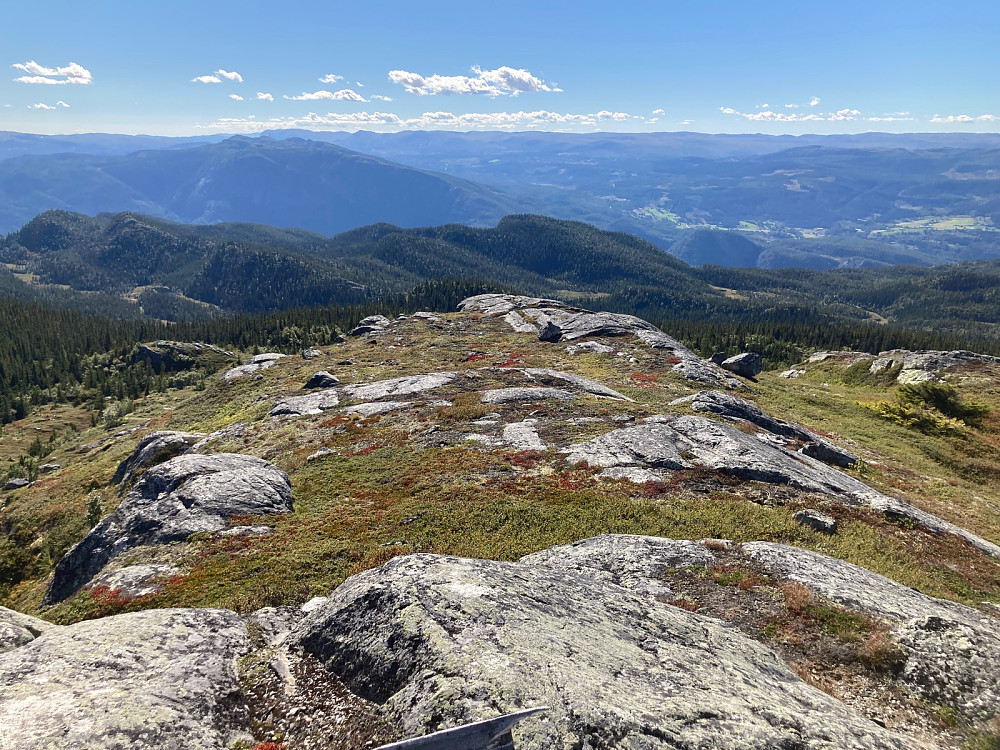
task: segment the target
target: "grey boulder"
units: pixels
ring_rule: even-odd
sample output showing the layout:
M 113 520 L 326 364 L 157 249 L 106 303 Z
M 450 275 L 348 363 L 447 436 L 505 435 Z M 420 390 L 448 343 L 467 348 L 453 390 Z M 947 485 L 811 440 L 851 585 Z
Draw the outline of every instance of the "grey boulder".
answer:
M 557 400 L 570 401 L 576 399 L 575 395 L 562 389 L 543 387 L 510 387 L 484 391 L 481 402 L 485 404 L 500 404 L 522 402 L 550 400 Z
M 157 463 L 161 463 L 173 457 L 187 452 L 204 437 L 205 433 L 191 433 L 176 431 L 155 431 L 143 437 L 130 455 L 119 464 L 111 480 L 112 484 L 129 483 L 137 473 Z
M 3 491 L 10 491 L 23 488 L 28 486 L 32 483 L 26 478 L 20 477 L 16 477 L 7 480 L 3 487 Z
M 253 374 L 271 367 L 279 360 L 287 356 L 280 353 L 266 353 L 253 356 L 245 363 L 224 372 L 221 377 L 224 382 L 230 383 L 247 375 Z
M 235 669 L 237 659 L 249 648 L 245 625 L 235 613 L 223 610 L 176 610 L 166 609 L 119 615 L 49 630 L 21 647 L 0 654 L 0 724 L 3 728 L 2 747 L 29 750 L 48 748 L 101 748 L 105 750 L 132 750 L 136 748 L 178 748 L 223 749 L 241 741 L 252 743 L 247 710 Z
M 716 748 L 852 748 L 869 750 L 905 747 L 906 739 L 882 729 L 801 680 L 769 649 L 719 622 L 671 606 L 588 573 L 562 569 L 552 564 L 509 563 L 413 554 L 349 579 L 290 633 L 287 642 L 315 656 L 357 695 L 382 705 L 383 714 L 409 737 L 531 706 L 548 705 L 545 717 L 528 719 L 513 731 L 517 750 L 709 747 Z
M 123 552 L 137 546 L 183 541 L 193 533 L 222 531 L 226 526 L 228 518 L 237 515 L 258 515 L 290 512 L 292 508 L 291 488 L 287 475 L 269 463 L 256 457 L 234 454 L 199 455 L 185 454 L 148 469 L 137 483 L 125 496 L 116 510 L 97 524 L 84 539 L 69 550 L 58 563 L 43 602 L 50 604 L 63 600 L 99 573 L 106 563 Z
M 318 371 L 312 375 L 303 386 L 305 389 L 328 388 L 338 385 L 340 383 L 339 378 L 325 370 L 323 371 Z
M 719 365 L 724 369 L 741 377 L 748 378 L 754 378 L 761 372 L 763 367 L 760 355 L 755 353 L 742 353 L 726 359 Z
M 277 402 L 269 412 L 270 417 L 285 416 L 293 416 L 314 415 L 333 408 L 339 405 L 340 401 L 336 389 L 329 388 L 298 396 L 288 397 Z

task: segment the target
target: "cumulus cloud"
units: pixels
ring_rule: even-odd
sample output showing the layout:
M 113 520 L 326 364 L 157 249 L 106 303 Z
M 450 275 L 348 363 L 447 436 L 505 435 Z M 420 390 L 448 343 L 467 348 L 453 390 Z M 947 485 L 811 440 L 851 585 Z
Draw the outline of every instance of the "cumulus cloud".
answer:
M 48 105 L 44 103 L 36 103 L 28 106 L 29 109 L 42 110 L 54 110 L 55 107 Z
M 727 115 L 736 115 L 751 121 L 764 122 L 804 122 L 821 120 L 825 118 L 815 114 L 803 115 L 793 112 L 790 113 L 771 110 L 767 110 L 756 112 L 744 113 L 730 107 L 720 107 L 720 112 Z
M 404 119 L 393 113 L 377 112 L 309 114 L 301 117 L 273 118 L 262 120 L 251 118 L 222 118 L 206 126 L 198 126 L 202 129 L 230 132 L 259 132 L 263 130 L 305 128 L 319 130 L 334 130 L 372 128 L 400 130 L 405 129 L 472 129 L 505 130 L 543 128 L 547 129 L 598 128 L 604 123 L 625 121 L 636 117 L 627 113 L 604 110 L 595 113 L 579 114 L 538 110 L 530 111 L 456 114 L 448 111 L 425 112 L 418 117 Z
M 15 81 L 23 83 L 49 85 L 72 84 L 86 85 L 94 82 L 91 72 L 82 66 L 74 62 L 70 62 L 67 66 L 52 68 L 43 66 L 32 60 L 24 63 L 16 63 L 11 66 L 28 74 L 14 79 Z
M 324 83 L 332 84 L 336 83 L 341 80 L 343 80 L 343 76 L 331 73 L 318 78 L 319 82 Z
M 59 100 L 56 104 L 57 107 L 66 108 L 70 108 L 70 104 L 69 106 L 65 101 Z
M 257 92 L 256 97 L 259 100 L 273 102 L 274 98 L 273 95 L 267 92 Z
M 342 101 L 367 102 L 366 99 L 356 92 L 350 89 L 344 89 L 334 92 L 326 90 L 321 90 L 313 92 L 304 92 L 297 96 L 289 96 L 285 95 L 283 98 L 294 101 L 336 100 Z
M 794 109 L 798 109 L 799 105 L 797 104 L 791 103 L 789 104 L 785 104 L 784 107 L 787 108 Z
M 381 101 L 390 102 L 394 99 L 391 97 L 378 94 L 370 95 L 370 99 L 374 101 Z
M 972 116 L 964 114 L 943 116 L 936 113 L 929 122 L 941 124 L 969 123 L 982 122 L 993 122 L 1000 121 L 1000 116 L 991 114 L 984 114 L 976 116 Z
M 829 115 L 827 119 L 833 121 L 851 121 L 857 119 L 861 114 L 859 110 L 846 108 Z
M 195 82 L 209 84 L 214 84 L 221 83 L 221 79 L 215 75 L 202 75 L 204 76 L 199 76 L 192 79 L 192 82 Z
M 229 97 L 230 98 L 236 101 L 243 101 L 244 99 L 243 97 L 237 94 L 230 94 Z
M 867 120 L 873 122 L 884 122 L 907 121 L 912 121 L 916 118 L 910 116 L 910 112 L 906 111 L 895 112 L 878 116 L 867 117 Z
M 478 67 L 471 68 L 472 76 L 461 75 L 445 76 L 435 74 L 428 76 L 401 70 L 393 70 L 388 73 L 390 81 L 403 87 L 409 93 L 420 95 L 455 94 L 476 94 L 494 97 L 505 95 L 516 96 L 523 92 L 561 92 L 559 88 L 551 86 L 525 69 L 516 69 L 505 65 L 493 70 L 484 70 Z
M 236 82 L 241 83 L 243 82 L 243 78 L 238 72 L 232 71 L 227 71 L 223 69 L 219 69 L 215 74 L 219 76 L 228 80 Z
M 819 98 L 815 96 L 814 96 L 810 99 L 809 103 L 809 107 L 813 107 L 817 106 L 820 102 Z
M 652 111 L 653 116 L 654 115 L 665 115 L 665 111 L 661 108 L 659 108 Z

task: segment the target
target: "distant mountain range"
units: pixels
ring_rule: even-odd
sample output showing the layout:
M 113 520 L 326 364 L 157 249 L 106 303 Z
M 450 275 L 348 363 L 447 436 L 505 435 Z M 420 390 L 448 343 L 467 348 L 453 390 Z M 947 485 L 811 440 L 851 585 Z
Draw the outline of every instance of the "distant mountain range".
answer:
M 83 213 L 133 211 L 184 223 L 253 222 L 333 234 L 376 222 L 412 228 L 453 222 L 488 227 L 507 214 L 525 212 L 587 222 L 606 229 L 639 235 L 687 262 L 734 266 L 834 268 L 909 263 L 920 265 L 1000 256 L 1000 134 L 865 134 L 849 136 L 708 135 L 695 133 L 607 134 L 409 132 L 389 134 L 277 131 L 258 137 L 169 138 L 97 134 L 52 137 L 0 132 L 0 232 L 12 232 L 44 210 L 59 209 Z

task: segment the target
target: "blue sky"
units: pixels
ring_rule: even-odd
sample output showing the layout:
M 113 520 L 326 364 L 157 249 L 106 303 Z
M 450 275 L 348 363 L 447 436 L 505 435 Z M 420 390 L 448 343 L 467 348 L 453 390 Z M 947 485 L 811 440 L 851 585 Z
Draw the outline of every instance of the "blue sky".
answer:
M 0 129 L 40 133 L 104 132 L 191 135 L 298 127 L 320 130 L 565 130 L 813 133 L 948 131 L 995 132 L 1000 128 L 1000 2 L 976 0 L 953 4 L 937 1 L 757 1 L 564 2 L 308 2 L 256 4 L 230 1 L 156 3 L 55 1 L 41 4 L 16 3 L 0 12 L 0 67 Z

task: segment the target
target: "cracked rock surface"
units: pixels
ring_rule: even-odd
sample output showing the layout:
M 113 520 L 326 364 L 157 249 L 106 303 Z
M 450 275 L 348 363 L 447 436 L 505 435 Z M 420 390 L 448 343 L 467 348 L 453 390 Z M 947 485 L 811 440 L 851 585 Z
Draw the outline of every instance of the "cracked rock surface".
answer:
M 518 750 L 569 748 L 853 748 L 870 750 L 908 747 L 906 739 L 882 729 L 827 695 L 805 684 L 769 649 L 717 621 L 681 610 L 591 574 L 539 564 L 518 564 L 412 554 L 348 580 L 292 631 L 289 641 L 317 658 L 359 696 L 382 705 L 382 712 L 409 737 L 527 706 L 549 705 L 546 715 L 523 722 L 513 733 Z
M 49 748 L 99 748 L 110 750 L 132 750 L 136 748 L 227 748 L 241 740 L 249 742 L 248 715 L 235 670 L 236 658 L 247 649 L 246 626 L 235 613 L 224 610 L 166 609 L 119 615 L 47 631 L 23 646 L 0 654 L 0 748 L 26 750 Z

